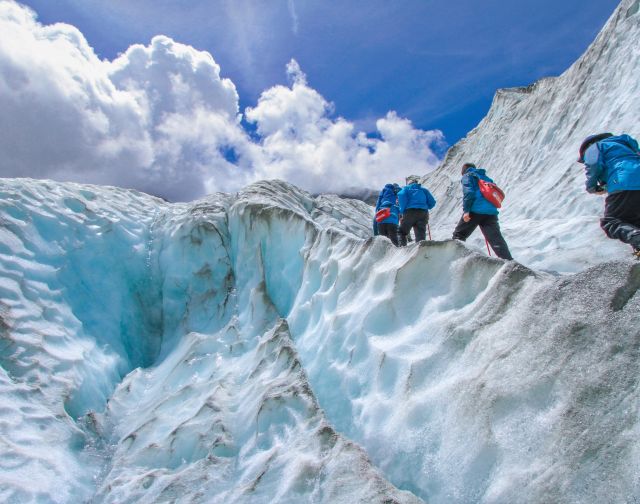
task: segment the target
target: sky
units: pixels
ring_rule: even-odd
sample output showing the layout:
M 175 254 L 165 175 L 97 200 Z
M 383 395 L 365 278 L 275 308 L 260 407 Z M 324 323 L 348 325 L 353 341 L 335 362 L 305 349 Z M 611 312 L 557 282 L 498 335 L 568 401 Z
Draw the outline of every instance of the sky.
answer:
M 0 120 L 8 130 L 9 154 L 0 164 L 0 175 L 42 177 L 129 186 L 176 200 L 189 200 L 213 191 L 233 191 L 259 178 L 283 178 L 313 192 L 343 192 L 351 188 L 374 188 L 412 173 L 422 174 L 436 167 L 447 147 L 466 135 L 487 112 L 497 88 L 527 85 L 542 77 L 560 75 L 586 50 L 619 2 L 615 0 L 530 0 L 522 3 L 509 0 L 344 0 L 336 3 L 317 0 L 55 0 L 29 0 L 19 4 L 11 0 L 0 1 L 0 105 L 15 115 Z

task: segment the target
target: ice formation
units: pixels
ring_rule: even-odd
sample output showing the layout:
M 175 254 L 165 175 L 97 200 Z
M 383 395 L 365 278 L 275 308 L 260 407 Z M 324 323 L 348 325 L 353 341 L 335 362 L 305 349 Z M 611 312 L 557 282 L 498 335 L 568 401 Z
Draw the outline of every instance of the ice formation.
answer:
M 305 264 L 300 251 L 324 222 L 332 233 L 345 233 L 358 242 L 367 234 L 370 208 L 362 202 L 327 196 L 314 198 L 285 184 L 273 182 L 252 186 L 236 199 L 219 193 L 193 204 L 172 205 L 143 194 L 120 189 L 6 179 L 0 185 L 2 194 L 1 283 L 2 349 L 0 354 L 3 406 L 0 414 L 3 449 L 0 498 L 5 502 L 255 502 L 419 502 L 412 494 L 395 489 L 371 463 L 363 449 L 333 429 L 310 385 L 283 314 L 291 311 Z
M 573 276 L 558 277 L 473 253 L 455 241 L 426 242 L 399 250 L 382 238 L 364 239 L 372 209 L 361 202 L 328 196 L 315 198 L 282 182 L 260 182 L 235 197 L 218 194 L 191 204 L 172 205 L 140 193 L 118 189 L 6 179 L 1 184 L 2 409 L 0 414 L 3 449 L 0 498 L 7 502 L 416 502 L 602 502 L 611 496 L 639 496 L 637 423 L 640 265 L 610 262 Z
M 624 1 L 587 54 L 564 75 L 524 91 L 500 92 L 488 118 L 451 152 L 440 171 L 427 180 L 439 197 L 437 233 L 445 233 L 459 215 L 457 163 L 476 155 L 507 190 L 510 203 L 501 220 L 520 263 L 495 260 L 451 240 L 424 242 L 397 250 L 385 238 L 370 238 L 371 208 L 362 202 L 326 195 L 315 197 L 281 181 L 260 182 L 235 195 L 214 194 L 193 203 L 176 204 L 124 189 L 17 179 L 0 179 L 0 500 L 4 502 L 375 503 L 630 503 L 640 500 L 639 388 L 640 326 L 640 265 L 624 259 L 626 249 L 603 239 L 597 225 L 598 203 L 581 193 L 581 171 L 571 163 L 580 129 L 602 129 L 602 120 L 635 134 L 628 110 L 638 111 L 629 94 L 604 91 L 607 83 L 636 91 L 639 83 L 622 70 L 636 67 L 640 1 Z M 516 178 L 508 156 L 531 168 Z M 523 139 L 544 115 L 541 132 Z M 612 83 L 604 68 L 621 73 Z M 534 194 L 534 180 L 546 189 Z M 551 116 L 561 123 L 550 131 Z

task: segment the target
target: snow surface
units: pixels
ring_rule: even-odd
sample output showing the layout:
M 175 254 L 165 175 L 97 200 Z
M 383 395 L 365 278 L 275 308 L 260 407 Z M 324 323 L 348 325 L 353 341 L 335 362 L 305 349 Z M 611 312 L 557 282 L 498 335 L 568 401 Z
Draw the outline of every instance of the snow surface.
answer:
M 611 258 L 622 259 L 629 256 L 630 247 L 605 237 L 599 226 L 599 219 L 603 213 L 604 197 L 587 194 L 584 190 L 584 169 L 577 162 L 579 145 L 586 136 L 599 132 L 628 133 L 640 139 L 640 3 L 636 0 L 623 0 L 595 41 L 578 61 L 559 77 L 544 79 L 528 87 L 498 90 L 488 114 L 479 125 L 449 151 L 442 165 L 424 179 L 424 183 L 434 194 L 438 203 L 432 214 L 431 228 L 435 239 L 450 238 L 461 213 L 460 168 L 464 162 L 474 162 L 488 173 L 506 193 L 505 206 L 501 212 L 500 223 L 515 260 L 534 268 L 565 272 L 576 272 Z M 473 246 L 486 250 L 482 235 L 477 231 L 468 242 Z
M 637 63 L 638 1 L 624 1 L 592 48 L 567 74 L 524 91 L 499 92 L 490 116 L 450 153 L 443 167 L 427 181 L 440 200 L 432 227 L 444 239 L 459 216 L 458 163 L 473 155 L 507 190 L 509 200 L 529 203 L 508 206 L 501 218 L 516 257 L 526 265 L 490 258 L 451 240 L 424 242 L 399 250 L 383 237 L 369 238 L 372 209 L 362 202 L 328 195 L 315 197 L 281 181 L 260 182 L 235 195 L 214 194 L 193 203 L 176 204 L 124 189 L 17 179 L 0 181 L 0 502 L 378 503 L 632 503 L 640 500 L 640 265 L 627 260 L 626 248 L 605 239 L 597 227 L 598 201 L 582 193 L 582 171 L 572 163 L 581 128 L 601 131 L 605 115 L 631 133 L 637 75 L 622 71 Z M 547 129 L 566 109 L 569 128 Z M 538 120 L 544 123 L 540 133 L 526 139 Z M 607 92 L 606 82 L 631 91 Z M 513 177 L 513 163 L 522 164 L 521 177 Z M 536 194 L 534 180 L 550 190 Z M 504 129 L 510 120 L 516 134 Z

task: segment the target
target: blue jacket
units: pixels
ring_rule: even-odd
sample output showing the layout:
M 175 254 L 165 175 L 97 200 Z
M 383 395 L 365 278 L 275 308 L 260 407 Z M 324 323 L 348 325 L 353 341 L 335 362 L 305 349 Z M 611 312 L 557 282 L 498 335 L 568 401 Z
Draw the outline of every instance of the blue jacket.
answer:
M 473 212 L 478 214 L 495 215 L 499 214 L 498 209 L 483 196 L 480 191 L 478 181 L 479 178 L 488 182 L 493 182 L 493 180 L 487 176 L 484 169 L 474 168 L 469 168 L 463 176 L 461 180 L 463 192 L 463 213 Z
M 399 219 L 399 211 L 397 203 L 397 196 L 394 190 L 393 184 L 386 184 L 383 189 L 382 189 L 378 198 L 375 210 L 377 211 L 383 208 L 390 208 L 391 214 L 389 217 L 377 224 L 393 224 L 398 225 Z
M 406 186 L 398 193 L 398 198 L 401 215 L 408 209 L 414 208 L 419 209 L 429 210 L 435 207 L 436 201 L 432 194 L 418 183 L 413 183 Z
M 636 140 L 626 134 L 618 136 L 609 137 L 592 145 L 585 151 L 584 158 L 586 177 L 586 190 L 591 193 L 606 189 L 609 194 L 627 190 L 640 190 L 640 149 Z

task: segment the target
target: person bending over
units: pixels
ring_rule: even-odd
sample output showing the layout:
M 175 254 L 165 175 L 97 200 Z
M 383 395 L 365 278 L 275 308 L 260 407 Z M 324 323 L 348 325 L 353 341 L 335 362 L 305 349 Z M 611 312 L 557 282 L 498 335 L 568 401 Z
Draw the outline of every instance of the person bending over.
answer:
M 634 255 L 640 259 L 640 151 L 637 140 L 626 134 L 615 136 L 609 132 L 588 136 L 580 146 L 578 161 L 585 166 L 587 192 L 594 194 L 606 194 L 604 215 L 600 222 L 601 227 L 609 238 L 619 240 L 632 246 Z

